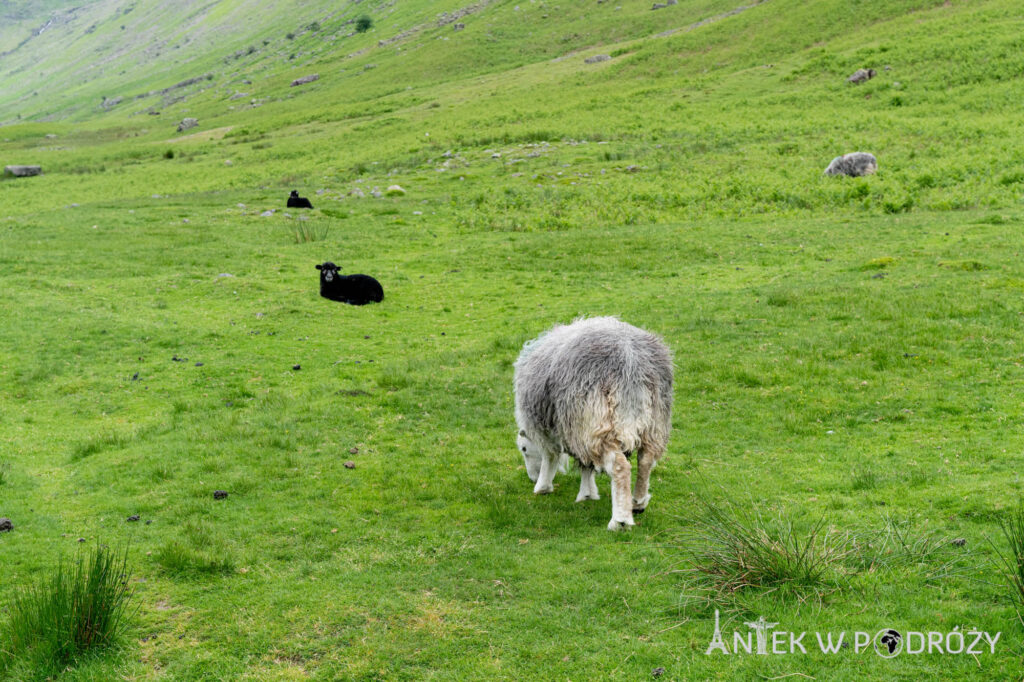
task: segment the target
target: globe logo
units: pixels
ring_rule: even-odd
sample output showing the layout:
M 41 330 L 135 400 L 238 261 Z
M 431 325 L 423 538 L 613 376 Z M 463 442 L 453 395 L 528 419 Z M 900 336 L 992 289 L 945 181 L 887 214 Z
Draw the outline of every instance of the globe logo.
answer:
M 902 652 L 903 644 L 903 639 L 901 635 L 898 631 L 891 629 L 882 629 L 874 636 L 874 647 L 877 654 L 882 657 L 888 659 L 893 658 Z

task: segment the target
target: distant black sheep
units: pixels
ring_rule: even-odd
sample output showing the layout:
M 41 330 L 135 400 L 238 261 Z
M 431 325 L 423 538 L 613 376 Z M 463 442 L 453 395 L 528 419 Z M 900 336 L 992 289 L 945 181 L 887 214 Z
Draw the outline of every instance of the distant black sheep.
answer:
M 300 197 L 297 191 L 293 189 L 287 201 L 287 208 L 307 208 L 312 209 L 313 207 L 308 198 Z
M 330 299 L 354 305 L 362 305 L 373 302 L 382 302 L 384 295 L 382 287 L 376 279 L 366 274 L 340 275 L 338 266 L 331 262 L 315 265 L 320 272 L 320 296 Z

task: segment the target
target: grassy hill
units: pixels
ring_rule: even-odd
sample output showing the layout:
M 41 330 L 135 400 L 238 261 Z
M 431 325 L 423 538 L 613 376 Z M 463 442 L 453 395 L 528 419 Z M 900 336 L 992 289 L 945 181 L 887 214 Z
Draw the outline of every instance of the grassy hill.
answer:
M 0 648 L 0 675 L 15 679 L 647 679 L 774 679 L 795 673 L 820 679 L 1005 679 L 1019 672 L 1021 625 L 998 567 L 998 552 L 1010 551 L 998 525 L 1019 505 L 1022 247 L 1022 44 L 1015 2 L 685 1 L 656 10 L 643 2 L 276 2 L 100 2 L 5 2 L 0 11 L 0 164 L 42 164 L 43 176 L 0 180 L 0 517 L 16 525 L 0 537 L 0 628 L 10 615 L 13 594 L 59 560 L 97 542 L 128 545 L 137 609 L 119 650 L 62 664 Z M 535 498 L 513 443 L 511 367 L 523 343 L 558 321 L 610 313 L 663 335 L 676 354 L 676 398 L 670 451 L 651 479 L 654 501 L 631 534 L 607 534 L 607 478 L 599 502 L 574 505 L 577 474 L 557 477 L 554 495 Z M 877 656 L 871 646 L 828 654 L 705 656 L 718 609 L 727 635 L 762 615 L 788 632 L 1001 631 L 995 653 Z M 376 275 L 386 291 L 382 304 L 355 309 L 318 298 L 315 262 Z M 864 179 L 821 176 L 833 156 L 858 149 L 876 154 L 880 172 Z M 777 564 L 726 583 L 719 560 L 752 561 L 744 536 Z M 312 198 L 313 212 L 284 210 L 289 189 Z M 858 86 L 845 78 L 868 66 L 878 75 Z

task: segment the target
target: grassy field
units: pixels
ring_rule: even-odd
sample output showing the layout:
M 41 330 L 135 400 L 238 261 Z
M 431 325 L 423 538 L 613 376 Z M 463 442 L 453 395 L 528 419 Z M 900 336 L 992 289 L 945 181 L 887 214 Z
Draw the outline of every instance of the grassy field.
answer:
M 460 32 L 436 18 L 459 5 L 360 3 L 330 16 L 317 2 L 294 8 L 295 33 L 279 19 L 287 6 L 257 14 L 229 2 L 194 21 L 214 36 L 218 18 L 243 13 L 251 28 L 231 38 L 259 49 L 235 58 L 193 45 L 188 64 L 153 57 L 153 76 L 131 70 L 24 99 L 16 73 L 0 68 L 0 164 L 42 163 L 44 176 L 0 181 L 0 507 L 15 529 L 0 535 L 0 629 L 16 594 L 58 563 L 100 543 L 127 548 L 136 604 L 118 648 L 62 666 L 0 651 L 0 679 L 647 679 L 660 667 L 663 679 L 1009 679 L 1021 676 L 1021 624 L 1000 571 L 1001 523 L 1021 500 L 1024 250 L 1019 10 L 1013 2 L 765 2 L 726 17 L 742 3 L 683 1 L 671 7 L 496 2 L 477 6 Z M 603 500 L 574 505 L 578 474 L 556 477 L 554 495 L 535 497 L 513 440 L 512 365 L 523 343 L 557 322 L 610 313 L 662 335 L 676 354 L 676 393 L 670 450 L 652 477 L 653 502 L 631 533 L 608 534 L 608 478 L 599 479 Z M 877 656 L 873 648 L 817 652 L 813 633 L 883 630 L 1002 633 L 993 653 Z M 760 616 L 806 638 L 807 654 L 706 656 L 718 610 L 727 639 Z M 318 297 L 316 262 L 375 275 L 385 287 L 384 303 L 357 309 Z M 879 156 L 879 175 L 857 179 L 820 176 L 833 155 L 861 149 Z M 766 571 L 715 572 L 741 537 L 752 538 L 778 565 Z M 54 72 L 108 42 L 100 13 Z M 125 17 L 154 21 L 162 36 L 179 30 L 156 4 L 142 2 Z M 283 209 L 289 189 L 312 198 L 311 213 Z M 373 29 L 350 36 L 346 21 L 367 12 Z M 861 87 L 844 82 L 857 67 L 879 71 Z M 212 79 L 136 99 L 206 72 Z M 199 117 L 198 129 L 174 132 L 183 116 Z M 321 80 L 293 89 L 290 80 L 311 72 Z M 17 3 L 19 22 L 34 22 L 30 4 Z M 126 101 L 104 111 L 99 91 Z M 20 49 L 42 51 L 45 32 Z M 0 45 L 19 44 L 10 23 Z M 395 183 L 406 193 L 373 198 Z

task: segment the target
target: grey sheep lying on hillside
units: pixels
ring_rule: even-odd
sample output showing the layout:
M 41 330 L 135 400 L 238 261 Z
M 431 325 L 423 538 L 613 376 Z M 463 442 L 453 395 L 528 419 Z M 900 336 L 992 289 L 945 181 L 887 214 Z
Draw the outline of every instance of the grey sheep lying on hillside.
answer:
M 834 158 L 824 172 L 825 176 L 844 175 L 854 177 L 862 176 L 876 173 L 878 168 L 876 157 L 872 154 L 865 152 L 855 152 Z
M 659 337 L 609 316 L 578 320 L 569 325 L 558 325 L 525 345 L 515 364 L 515 415 L 519 431 L 517 441 L 536 494 L 552 493 L 554 474 L 563 468 L 569 454 L 579 463 L 582 473 L 578 501 L 599 498 L 594 478 L 597 471 L 611 476 L 612 518 L 607 528 L 614 530 L 634 525 L 633 514 L 643 512 L 650 501 L 649 474 L 665 451 L 671 425 L 673 366 L 669 349 Z M 630 454 L 637 454 L 637 480 L 632 492 Z
M 338 266 L 329 261 L 315 266 L 320 272 L 320 295 L 329 299 L 355 305 L 364 305 L 368 303 L 382 301 L 384 296 L 382 287 L 376 279 L 366 274 L 340 275 Z

